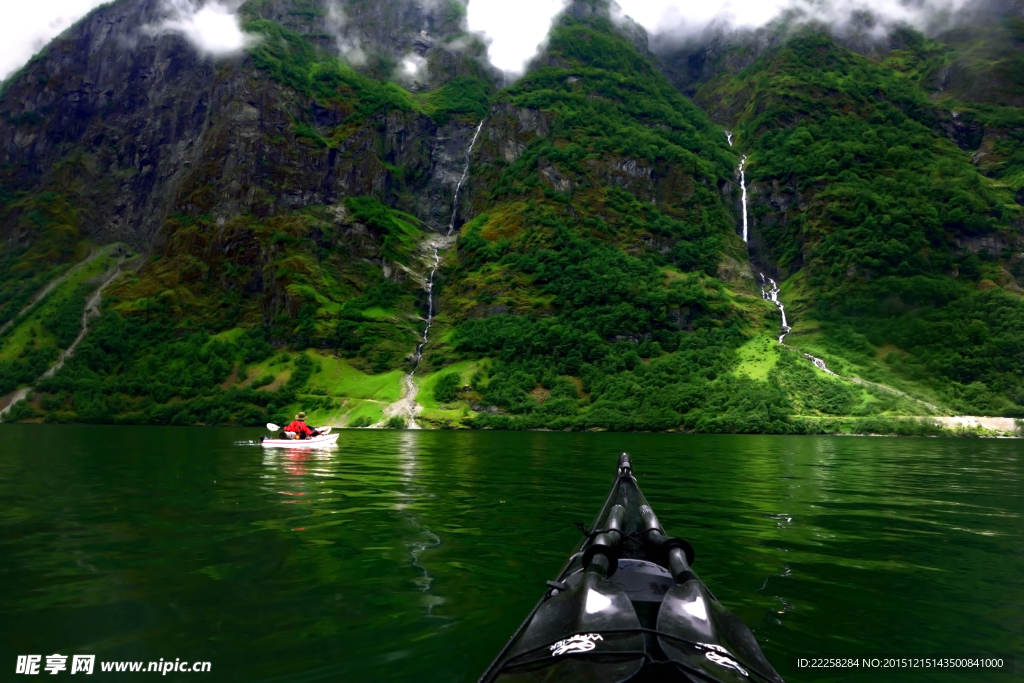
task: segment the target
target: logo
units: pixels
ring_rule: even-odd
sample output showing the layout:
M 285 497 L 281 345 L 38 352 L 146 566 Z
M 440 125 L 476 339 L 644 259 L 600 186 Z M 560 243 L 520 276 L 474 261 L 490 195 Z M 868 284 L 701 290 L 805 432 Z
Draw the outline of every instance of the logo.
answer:
M 596 646 L 595 641 L 603 640 L 602 635 L 595 633 L 588 634 L 577 634 L 567 639 L 559 641 L 550 647 L 552 651 L 552 656 L 557 656 L 572 652 L 578 653 L 592 651 Z
M 705 643 L 697 643 L 698 648 L 706 648 L 705 656 L 709 660 L 722 667 L 735 669 L 744 676 L 749 676 L 748 672 L 736 661 L 731 657 L 729 652 L 723 647 L 718 645 Z

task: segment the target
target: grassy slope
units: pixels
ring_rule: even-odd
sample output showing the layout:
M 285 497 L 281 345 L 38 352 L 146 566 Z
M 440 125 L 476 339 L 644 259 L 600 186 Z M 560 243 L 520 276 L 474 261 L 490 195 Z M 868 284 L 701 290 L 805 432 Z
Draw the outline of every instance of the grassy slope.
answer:
M 74 263 L 88 256 L 91 244 L 81 239 L 78 212 L 65 196 L 56 192 L 45 192 L 34 195 L 16 194 L 7 191 L 0 184 L 0 212 L 9 223 L 15 223 L 32 237 L 31 241 L 6 245 L 0 255 L 0 326 L 14 318 L 35 293 Z
M 52 346 L 56 348 L 66 348 L 66 344 L 60 344 L 52 325 L 46 324 L 63 313 L 64 308 L 77 308 L 77 315 L 73 319 L 78 323 L 84 303 L 84 297 L 80 291 L 87 291 L 92 288 L 86 283 L 101 276 L 109 270 L 117 259 L 112 256 L 98 258 L 77 270 L 23 316 L 15 320 L 14 323 L 0 339 L 0 362 L 9 361 L 23 355 L 29 346 Z M 76 307 L 69 299 L 80 300 Z M 110 248 L 103 250 L 109 252 Z

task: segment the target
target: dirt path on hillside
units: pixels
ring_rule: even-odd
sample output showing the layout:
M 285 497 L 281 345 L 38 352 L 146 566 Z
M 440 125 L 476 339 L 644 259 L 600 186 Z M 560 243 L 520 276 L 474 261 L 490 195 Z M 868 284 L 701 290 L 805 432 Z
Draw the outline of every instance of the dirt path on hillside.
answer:
M 932 404 L 901 391 L 885 385 L 869 381 L 856 377 L 848 377 L 832 373 L 841 378 L 856 384 L 872 386 L 882 390 L 918 403 L 924 406 L 935 413 L 940 414 L 944 411 Z
M 60 354 L 56 362 L 47 369 L 31 386 L 20 389 L 1 400 L 8 399 L 0 410 L 0 419 L 19 401 L 27 398 L 39 381 L 53 376 L 62 368 L 68 358 L 73 355 L 78 345 L 88 333 L 90 321 L 99 316 L 103 290 L 117 278 L 122 272 L 120 267 L 124 260 L 122 256 L 87 301 L 82 313 L 81 324 L 81 331 L 72 344 Z
M 84 260 L 70 268 L 67 272 L 51 281 L 40 290 L 30 299 L 28 304 L 15 316 L 0 327 L 0 336 L 13 324 L 29 312 L 44 298 L 54 289 L 62 284 L 72 275 L 82 268 L 98 258 L 106 254 L 110 250 L 105 248 L 99 248 L 94 250 Z

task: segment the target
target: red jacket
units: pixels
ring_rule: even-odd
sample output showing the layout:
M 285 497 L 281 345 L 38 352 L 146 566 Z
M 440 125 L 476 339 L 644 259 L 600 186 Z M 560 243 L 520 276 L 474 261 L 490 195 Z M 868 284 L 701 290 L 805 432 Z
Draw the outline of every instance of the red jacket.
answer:
M 304 434 L 307 436 L 313 436 L 313 430 L 308 427 L 304 422 L 298 420 L 297 419 L 284 428 L 284 431 Z

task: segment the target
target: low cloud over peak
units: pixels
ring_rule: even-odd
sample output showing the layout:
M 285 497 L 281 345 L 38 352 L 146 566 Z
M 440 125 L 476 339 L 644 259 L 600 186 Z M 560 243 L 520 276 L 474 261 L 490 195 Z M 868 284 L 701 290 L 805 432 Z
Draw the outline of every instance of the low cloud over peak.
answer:
M 666 44 L 700 36 L 710 31 L 757 30 L 783 18 L 790 23 L 819 23 L 841 30 L 854 25 L 862 32 L 866 26 L 879 37 L 895 26 L 909 26 L 928 33 L 936 32 L 967 20 L 969 10 L 980 6 L 984 0 L 711 0 L 705 3 L 688 0 L 616 0 L 613 4 L 613 16 L 628 16 L 645 29 L 656 43 Z M 469 0 L 467 15 L 470 30 L 484 35 L 488 43 L 488 56 L 495 66 L 509 73 L 522 73 L 530 59 L 540 50 L 554 19 L 568 4 L 567 0 Z
M 258 38 L 242 32 L 237 11 L 243 0 L 212 0 L 204 4 L 200 4 L 191 0 L 165 0 L 164 6 L 168 16 L 161 23 L 144 27 L 144 32 L 154 35 L 169 33 L 177 33 L 183 36 L 201 53 L 211 56 L 226 56 L 239 52 L 253 43 Z
M 504 0 L 470 0 L 467 9 L 467 21 L 470 30 L 483 35 L 488 44 L 488 58 L 494 66 L 509 74 L 521 74 L 525 70 L 526 64 L 539 50 L 544 42 L 554 19 L 568 4 L 567 0 L 518 0 L 511 2 Z
M 696 3 L 679 0 L 618 0 L 623 10 L 651 33 L 663 39 L 673 36 L 683 38 L 699 35 L 711 29 L 726 30 L 755 30 L 783 18 L 792 23 L 820 23 L 840 30 L 854 23 L 861 27 L 868 18 L 879 35 L 896 26 L 909 26 L 929 33 L 952 26 L 970 7 L 981 4 L 975 0 L 914 0 L 910 2 L 887 0 L 721 0 L 717 2 Z

